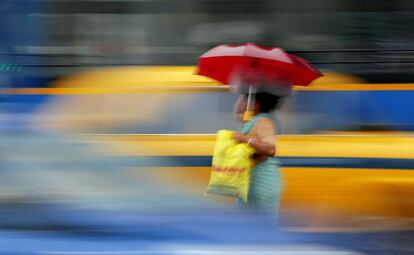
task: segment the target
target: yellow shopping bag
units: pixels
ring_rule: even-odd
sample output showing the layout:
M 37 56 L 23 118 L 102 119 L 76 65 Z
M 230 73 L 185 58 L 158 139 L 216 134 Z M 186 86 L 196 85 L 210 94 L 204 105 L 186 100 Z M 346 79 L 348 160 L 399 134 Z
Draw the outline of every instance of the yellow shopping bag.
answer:
M 212 167 L 212 171 L 210 177 L 210 181 L 206 193 L 222 195 L 226 196 L 239 197 L 243 199 L 243 201 L 247 202 L 252 169 L 254 163 L 250 156 L 254 153 L 254 149 L 248 145 L 243 143 L 238 144 L 234 141 L 233 136 L 234 132 L 229 130 L 220 130 L 217 135 L 217 138 L 213 156 Z

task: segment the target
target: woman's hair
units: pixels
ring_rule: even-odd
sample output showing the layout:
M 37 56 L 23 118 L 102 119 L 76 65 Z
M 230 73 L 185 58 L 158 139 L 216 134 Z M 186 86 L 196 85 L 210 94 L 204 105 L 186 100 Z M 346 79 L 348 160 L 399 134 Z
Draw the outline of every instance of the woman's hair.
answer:
M 270 94 L 268 93 L 256 93 L 255 96 L 255 101 L 259 103 L 261 112 L 266 113 L 273 111 L 280 108 L 282 104 L 283 98 L 279 96 Z

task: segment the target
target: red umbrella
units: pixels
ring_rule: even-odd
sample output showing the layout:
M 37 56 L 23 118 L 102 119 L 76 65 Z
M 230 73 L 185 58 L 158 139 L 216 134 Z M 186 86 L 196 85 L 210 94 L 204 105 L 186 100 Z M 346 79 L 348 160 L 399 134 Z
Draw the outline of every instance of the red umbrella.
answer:
M 311 83 L 315 79 L 321 76 L 321 73 L 300 57 L 287 53 L 282 48 L 271 48 L 259 46 L 251 43 L 241 45 L 220 45 L 206 52 L 199 58 L 197 74 L 212 78 L 224 84 L 232 84 L 239 75 L 250 78 L 253 81 L 261 76 L 261 80 L 265 79 L 269 80 L 287 80 L 296 85 L 301 85 L 305 86 Z
M 292 86 L 292 84 L 305 86 L 310 84 L 314 80 L 323 75 L 303 59 L 292 54 L 286 53 L 282 48 L 272 48 L 259 46 L 251 43 L 241 45 L 220 45 L 206 52 L 199 58 L 197 74 L 205 76 L 216 80 L 224 84 L 229 84 L 242 86 L 247 80 L 249 88 L 248 108 L 246 118 L 247 120 L 252 113 L 253 99 L 252 94 L 257 90 L 258 86 L 282 86 Z

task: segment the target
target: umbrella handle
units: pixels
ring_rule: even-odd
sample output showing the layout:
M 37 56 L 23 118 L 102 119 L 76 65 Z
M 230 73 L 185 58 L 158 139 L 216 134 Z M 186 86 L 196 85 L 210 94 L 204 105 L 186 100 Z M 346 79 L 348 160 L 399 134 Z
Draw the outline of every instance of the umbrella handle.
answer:
M 248 122 L 247 121 L 251 120 L 254 115 L 254 110 L 255 98 L 254 94 L 255 94 L 256 89 L 254 86 L 250 86 L 249 89 L 247 105 L 247 108 L 245 112 L 244 111 L 243 120 L 244 121 Z
M 253 117 L 254 116 L 254 112 L 252 111 L 245 111 L 243 117 L 243 121 L 246 121 L 244 122 L 250 121 Z

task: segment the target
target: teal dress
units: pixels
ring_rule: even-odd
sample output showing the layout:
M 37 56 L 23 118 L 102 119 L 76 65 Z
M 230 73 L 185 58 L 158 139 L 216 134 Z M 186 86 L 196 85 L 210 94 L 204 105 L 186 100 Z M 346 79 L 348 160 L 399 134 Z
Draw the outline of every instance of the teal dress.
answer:
M 252 172 L 252 176 L 247 203 L 245 203 L 240 199 L 238 200 L 238 204 L 241 209 L 257 214 L 271 216 L 277 223 L 278 217 L 278 213 L 280 201 L 281 187 L 281 180 L 279 170 L 279 163 L 277 159 L 273 158 L 270 158 L 265 161 L 255 166 Z M 269 118 L 274 121 L 275 125 L 279 124 L 271 114 L 259 114 L 254 117 L 241 128 L 241 133 L 248 134 L 254 126 L 257 121 L 263 118 Z

